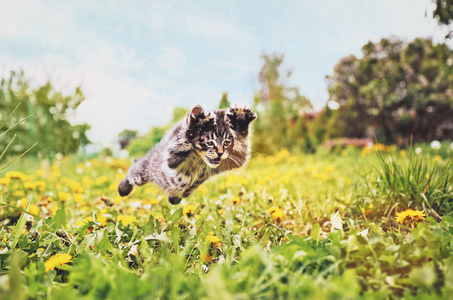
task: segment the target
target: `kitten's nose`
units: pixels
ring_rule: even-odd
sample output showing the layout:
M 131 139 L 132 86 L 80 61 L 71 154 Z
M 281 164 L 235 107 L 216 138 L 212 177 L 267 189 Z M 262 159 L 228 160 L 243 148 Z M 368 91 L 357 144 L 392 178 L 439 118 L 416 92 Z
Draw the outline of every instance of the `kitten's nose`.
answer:
M 224 152 L 216 152 L 220 158 L 222 156 Z

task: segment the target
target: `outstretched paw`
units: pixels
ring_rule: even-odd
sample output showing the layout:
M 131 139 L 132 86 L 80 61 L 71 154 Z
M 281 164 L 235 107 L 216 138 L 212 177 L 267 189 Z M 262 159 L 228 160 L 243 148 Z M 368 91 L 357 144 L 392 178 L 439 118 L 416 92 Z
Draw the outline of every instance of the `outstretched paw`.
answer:
M 226 114 L 230 121 L 230 125 L 232 129 L 242 134 L 246 134 L 248 131 L 248 127 L 250 123 L 257 117 L 256 113 L 254 112 L 245 105 L 241 106 L 235 104 L 234 107 L 228 109 Z
M 216 118 L 214 113 L 209 111 L 205 111 L 203 107 L 199 105 L 193 107 L 187 116 L 188 130 L 188 137 L 191 138 L 197 136 L 198 132 L 205 131 L 212 129 L 216 124 Z
M 130 194 L 133 188 L 133 187 L 127 180 L 127 178 L 124 178 L 120 183 L 118 187 L 118 192 L 121 197 L 124 197 Z

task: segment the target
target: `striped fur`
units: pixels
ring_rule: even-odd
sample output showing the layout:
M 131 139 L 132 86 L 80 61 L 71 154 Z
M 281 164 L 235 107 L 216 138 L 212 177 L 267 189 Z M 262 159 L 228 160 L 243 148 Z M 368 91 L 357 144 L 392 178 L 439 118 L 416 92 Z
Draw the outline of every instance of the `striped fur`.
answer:
M 153 182 L 160 186 L 168 195 L 169 203 L 178 204 L 182 198 L 188 197 L 196 188 L 210 177 L 219 173 L 242 167 L 248 161 L 250 154 L 249 123 L 256 118 L 256 114 L 248 108 L 236 106 L 230 109 L 207 112 L 201 106 L 197 105 L 186 115 L 185 119 L 176 124 L 165 136 L 162 140 L 143 157 L 135 161 L 129 169 L 127 175 L 119 184 L 118 191 L 121 196 L 126 196 L 131 192 L 134 186 L 140 186 L 149 182 Z

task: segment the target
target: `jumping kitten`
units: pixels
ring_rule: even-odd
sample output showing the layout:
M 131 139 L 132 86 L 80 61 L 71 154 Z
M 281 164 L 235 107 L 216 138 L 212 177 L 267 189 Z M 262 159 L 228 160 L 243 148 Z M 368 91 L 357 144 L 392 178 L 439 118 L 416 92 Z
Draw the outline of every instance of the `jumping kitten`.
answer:
M 154 182 L 167 192 L 169 202 L 174 205 L 179 204 L 182 198 L 188 197 L 197 187 L 211 176 L 240 167 L 248 161 L 250 155 L 249 124 L 256 118 L 256 114 L 245 106 L 241 107 L 237 106 L 224 110 L 218 110 L 207 113 L 202 106 L 198 105 L 191 109 L 183 120 L 176 124 L 165 136 L 162 140 L 143 157 L 135 161 L 129 169 L 127 175 L 120 183 L 118 187 L 118 193 L 123 197 L 129 195 L 134 186 L 140 186 L 148 182 Z

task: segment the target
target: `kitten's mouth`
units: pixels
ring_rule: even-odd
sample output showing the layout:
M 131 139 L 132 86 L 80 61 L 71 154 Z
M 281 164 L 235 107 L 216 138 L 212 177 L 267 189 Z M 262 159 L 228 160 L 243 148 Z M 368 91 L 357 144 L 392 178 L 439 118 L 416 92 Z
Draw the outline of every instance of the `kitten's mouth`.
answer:
M 207 158 L 208 164 L 211 168 L 215 168 L 219 166 L 220 162 L 220 157 L 218 158 L 212 159 L 208 157 Z

